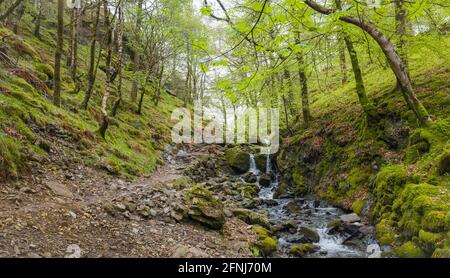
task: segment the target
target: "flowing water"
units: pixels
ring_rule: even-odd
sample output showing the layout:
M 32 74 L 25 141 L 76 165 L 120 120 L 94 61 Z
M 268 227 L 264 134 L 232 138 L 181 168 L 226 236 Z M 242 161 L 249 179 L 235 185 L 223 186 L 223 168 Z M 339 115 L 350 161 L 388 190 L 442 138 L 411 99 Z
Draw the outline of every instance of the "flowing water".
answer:
M 320 241 L 314 244 L 320 247 L 319 251 L 309 255 L 309 257 L 367 257 L 366 247 L 374 242 L 371 238 L 366 239 L 357 246 L 348 246 L 343 243 L 349 237 L 344 234 L 334 235 L 328 234 L 327 223 L 338 218 L 345 213 L 342 210 L 328 205 L 324 202 L 316 200 L 312 197 L 298 198 L 274 199 L 272 194 L 277 187 L 279 178 L 275 165 L 272 165 L 269 155 L 267 161 L 266 173 L 272 174 L 273 178 L 270 186 L 261 188 L 259 195 L 260 199 L 266 200 L 265 205 L 260 206 L 260 209 L 265 209 L 268 213 L 270 222 L 275 225 L 290 222 L 315 229 L 318 233 L 320 237 Z M 290 247 L 298 242 L 298 234 L 287 231 L 282 233 L 277 234 L 279 244 L 284 254 L 286 254 Z M 258 177 L 258 186 L 260 172 L 256 167 L 254 157 L 252 154 L 250 165 L 250 172 Z M 289 211 L 287 205 L 299 208 L 295 212 Z

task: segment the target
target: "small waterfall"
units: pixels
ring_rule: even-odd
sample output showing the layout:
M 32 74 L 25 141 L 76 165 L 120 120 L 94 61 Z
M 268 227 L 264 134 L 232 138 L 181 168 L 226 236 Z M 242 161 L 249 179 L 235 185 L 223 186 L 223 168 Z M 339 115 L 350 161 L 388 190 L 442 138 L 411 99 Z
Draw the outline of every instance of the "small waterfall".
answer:
M 255 175 L 259 175 L 260 171 L 257 169 L 255 159 L 253 154 L 250 154 L 250 167 L 249 171 L 253 174 Z
M 270 154 L 267 154 L 266 161 L 266 174 L 270 174 L 270 173 L 272 170 L 270 156 Z

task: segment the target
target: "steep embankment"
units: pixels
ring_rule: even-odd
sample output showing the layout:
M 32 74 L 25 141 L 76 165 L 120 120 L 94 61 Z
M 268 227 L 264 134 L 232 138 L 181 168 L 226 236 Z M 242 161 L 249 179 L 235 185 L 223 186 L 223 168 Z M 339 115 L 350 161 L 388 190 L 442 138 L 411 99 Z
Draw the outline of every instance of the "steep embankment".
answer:
M 448 113 L 450 105 L 449 75 L 448 63 L 445 57 L 424 48 L 422 52 L 411 56 L 411 73 L 418 96 L 432 115 L 433 120 L 427 127 L 419 127 L 415 121 L 412 112 L 407 109 L 400 92 L 395 90 L 395 80 L 388 69 L 366 68 L 365 75 L 369 96 L 374 102 L 381 119 L 376 125 L 368 126 L 354 92 L 354 82 L 342 86 L 338 84 L 326 93 L 313 92 L 312 113 L 315 119 L 309 128 L 298 127 L 294 135 L 284 141 L 283 149 L 276 159 L 283 174 L 284 188 L 298 194 L 303 194 L 310 191 L 334 204 L 353 211 L 376 224 L 376 231 L 379 242 L 388 250 L 387 246 L 394 247 L 392 255 L 406 257 L 419 257 L 423 256 L 450 257 L 450 141 L 450 118 Z
M 129 101 L 129 93 L 131 89 L 132 71 L 124 71 L 123 94 L 123 102 L 116 117 L 112 121 L 105 140 L 98 135 L 101 95 L 103 95 L 105 74 L 100 63 L 94 94 L 87 110 L 79 109 L 84 96 L 84 88 L 77 92 L 76 85 L 70 77 L 66 66 L 62 70 L 62 107 L 58 108 L 51 104 L 53 77 L 53 63 L 55 47 L 55 31 L 50 22 L 48 28 L 42 28 L 40 40 L 33 36 L 27 20 L 20 25 L 19 34 L 15 34 L 8 28 L 0 26 L 0 109 L 0 177 L 4 179 L 16 179 L 29 170 L 36 169 L 35 165 L 45 163 L 56 163 L 57 167 L 70 168 L 74 165 L 81 164 L 105 169 L 109 172 L 130 178 L 151 173 L 160 159 L 159 153 L 170 138 L 169 118 L 173 108 L 181 104 L 180 100 L 164 92 L 157 108 L 150 99 L 153 91 L 148 87 L 142 115 L 136 114 L 137 106 Z M 80 37 L 79 56 L 79 72 L 84 82 L 88 66 L 89 48 L 85 39 Z M 111 99 L 115 102 L 117 91 L 114 84 Z

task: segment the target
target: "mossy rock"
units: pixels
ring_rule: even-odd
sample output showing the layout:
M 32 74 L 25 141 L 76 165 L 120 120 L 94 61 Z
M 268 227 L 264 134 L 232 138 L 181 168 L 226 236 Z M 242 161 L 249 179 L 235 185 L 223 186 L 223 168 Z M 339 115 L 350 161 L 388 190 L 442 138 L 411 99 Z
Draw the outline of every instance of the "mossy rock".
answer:
M 240 147 L 236 146 L 225 151 L 225 158 L 228 164 L 232 169 L 238 173 L 244 173 L 248 171 L 250 167 L 250 156 L 248 152 L 243 151 Z
M 253 211 L 254 210 L 239 208 L 237 208 L 232 210 L 233 215 L 240 219 L 246 223 L 251 225 L 255 225 L 256 224 L 267 229 L 271 228 L 270 227 L 268 218 L 266 214 L 261 213 Z
M 53 79 L 54 75 L 54 70 L 52 66 L 48 64 L 40 63 L 36 63 L 35 65 L 35 69 L 40 72 L 45 74 L 49 77 L 47 78 Z
M 9 178 L 17 178 L 21 169 L 24 165 L 24 159 L 22 153 L 22 147 L 20 143 L 13 138 L 6 135 L 3 135 L 0 131 L 0 177 Z
M 354 212 L 360 216 L 361 216 L 363 210 L 365 205 L 365 200 L 363 199 L 359 199 L 355 201 L 354 201 L 351 207 L 353 211 Z
M 236 183 L 236 189 L 239 194 L 240 195 L 245 198 L 252 198 L 257 197 L 260 190 L 260 189 L 256 183 L 251 183 L 240 182 Z
M 293 171 L 292 174 L 292 180 L 294 188 L 293 190 L 295 195 L 298 196 L 302 196 L 306 194 L 307 194 L 308 190 L 305 180 L 305 179 L 300 169 L 296 167 Z
M 192 184 L 192 180 L 189 177 L 183 176 L 174 181 L 172 185 L 173 188 L 178 190 L 183 189 L 188 187 Z
M 450 247 L 445 247 L 447 248 L 438 248 L 433 252 L 432 257 L 433 258 L 450 258 Z
M 215 198 L 209 190 L 202 186 L 198 185 L 192 185 L 185 193 L 185 197 L 189 208 L 188 212 L 188 216 L 193 220 L 207 227 L 214 229 L 221 229 L 225 222 L 225 217 L 223 209 L 223 204 L 219 200 Z
M 424 251 L 411 241 L 408 241 L 399 247 L 395 248 L 393 252 L 395 255 L 401 258 L 422 258 L 426 257 Z
M 448 150 L 447 150 L 440 156 L 438 164 L 438 173 L 439 175 L 450 174 L 450 151 Z
M 439 246 L 439 244 L 443 242 L 444 238 L 444 234 L 434 233 L 428 232 L 420 229 L 418 239 L 419 237 L 419 244 L 420 246 L 426 253 L 431 255 L 435 249 Z
M 432 211 L 428 213 L 427 213 L 423 219 L 422 224 L 425 229 L 432 232 L 440 232 L 445 231 L 446 227 L 445 219 L 446 217 L 446 213 L 442 211 Z
M 258 237 L 258 240 L 256 244 L 256 247 L 261 251 L 262 255 L 267 256 L 271 255 L 271 254 L 277 250 L 278 243 L 276 239 L 272 238 L 269 231 L 261 226 L 257 225 L 253 225 L 253 229 Z
M 382 219 L 381 221 L 376 224 L 376 235 L 378 240 L 381 245 L 391 245 L 394 243 L 395 239 L 395 231 L 390 220 L 386 219 Z
M 298 244 L 291 247 L 288 252 L 291 255 L 298 257 L 303 257 L 308 254 L 317 251 L 319 248 L 316 246 L 310 243 L 301 243 L 303 244 Z
M 267 155 L 265 154 L 256 154 L 254 158 L 257 169 L 261 171 L 262 172 L 266 172 L 267 164 Z

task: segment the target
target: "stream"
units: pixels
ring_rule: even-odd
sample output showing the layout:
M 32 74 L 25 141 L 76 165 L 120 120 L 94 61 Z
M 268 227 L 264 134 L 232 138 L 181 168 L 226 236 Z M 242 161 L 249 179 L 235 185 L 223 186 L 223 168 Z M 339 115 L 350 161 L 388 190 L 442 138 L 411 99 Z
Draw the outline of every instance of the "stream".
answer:
M 348 244 L 347 240 L 353 236 L 347 232 L 329 234 L 328 223 L 333 220 L 339 219 L 345 212 L 338 208 L 327 205 L 326 202 L 317 200 L 312 196 L 307 196 L 303 198 L 294 198 L 274 199 L 273 194 L 278 186 L 279 176 L 275 165 L 272 165 L 269 155 L 267 158 L 266 173 L 272 176 L 271 184 L 265 187 L 261 186 L 259 182 L 261 173 L 256 167 L 254 156 L 251 154 L 250 165 L 250 172 L 257 176 L 257 183 L 260 188 L 259 198 L 265 200 L 264 205 L 257 207 L 268 212 L 269 220 L 273 226 L 280 225 L 291 222 L 296 226 L 306 226 L 316 231 L 320 237 L 319 241 L 313 244 L 319 246 L 319 250 L 306 256 L 307 257 L 360 257 L 377 256 L 377 254 L 369 254 L 368 251 L 377 251 L 378 246 L 370 233 L 365 236 L 357 239 L 357 245 L 353 239 L 353 244 Z M 277 233 L 278 243 L 283 254 L 287 254 L 290 247 L 299 243 L 303 243 L 302 238 L 298 236 L 298 231 L 292 230 Z M 354 223 L 351 225 L 364 225 L 359 223 Z M 288 207 L 295 208 L 294 212 Z

